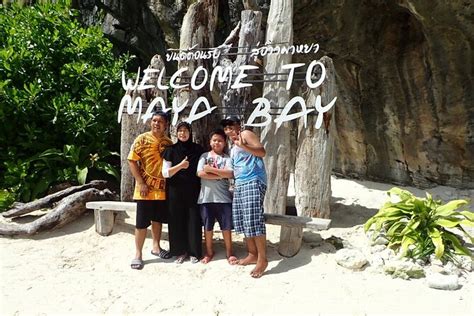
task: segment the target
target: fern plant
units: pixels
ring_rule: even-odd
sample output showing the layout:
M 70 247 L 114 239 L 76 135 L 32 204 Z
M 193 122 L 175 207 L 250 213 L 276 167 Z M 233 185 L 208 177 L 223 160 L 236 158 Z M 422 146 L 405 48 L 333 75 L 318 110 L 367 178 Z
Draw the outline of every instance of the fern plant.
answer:
M 454 200 L 444 204 L 439 200 L 434 200 L 430 194 L 426 193 L 426 198 L 418 198 L 408 191 L 395 187 L 387 192 L 390 197 L 398 197 L 398 202 L 389 201 L 385 203 L 377 213 L 365 223 L 364 228 L 366 232 L 373 227 L 375 231 L 374 238 L 384 231 L 389 242 L 388 247 L 399 251 L 400 255 L 412 258 L 426 260 L 433 252 L 438 259 L 454 261 L 454 254 L 472 256 L 471 252 L 462 243 L 462 238 L 457 234 L 461 232 L 473 243 L 474 239 L 462 226 L 474 226 L 474 213 L 467 210 L 462 210 L 469 202 L 465 200 Z

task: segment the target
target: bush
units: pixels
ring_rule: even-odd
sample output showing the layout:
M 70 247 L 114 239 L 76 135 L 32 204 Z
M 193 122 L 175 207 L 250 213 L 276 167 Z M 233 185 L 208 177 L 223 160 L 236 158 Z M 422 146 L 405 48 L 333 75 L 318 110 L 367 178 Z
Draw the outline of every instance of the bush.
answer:
M 0 124 L 0 164 L 0 186 L 25 201 L 31 200 L 44 193 L 51 183 L 58 181 L 84 179 L 85 168 L 98 167 L 117 176 L 111 165 L 103 165 L 117 160 L 110 160 L 110 152 L 118 151 L 120 140 L 120 127 L 116 122 L 116 112 L 122 95 L 120 75 L 128 57 L 115 58 L 112 52 L 112 45 L 103 35 L 99 27 L 82 27 L 76 18 L 76 12 L 61 4 L 43 4 L 24 8 L 14 5 L 0 8 Z M 71 148 L 76 148 L 78 161 L 73 162 L 69 156 Z M 109 161 L 102 161 L 108 156 Z
M 474 213 L 466 210 L 458 211 L 457 209 L 468 204 L 467 200 L 454 200 L 444 204 L 440 201 L 435 201 L 430 194 L 426 193 L 426 198 L 418 198 L 408 191 L 397 188 L 393 188 L 387 192 L 389 196 L 393 196 L 400 201 L 395 202 L 389 201 L 384 204 L 377 214 L 368 220 L 364 226 L 366 232 L 373 226 L 375 231 L 374 238 L 383 230 L 389 242 L 388 247 L 399 251 L 401 255 L 413 258 L 427 260 L 431 254 L 435 254 L 436 258 L 453 261 L 453 254 L 472 256 L 469 250 L 462 245 L 462 239 L 455 232 L 462 232 L 472 243 L 474 240 L 461 225 L 474 226 Z

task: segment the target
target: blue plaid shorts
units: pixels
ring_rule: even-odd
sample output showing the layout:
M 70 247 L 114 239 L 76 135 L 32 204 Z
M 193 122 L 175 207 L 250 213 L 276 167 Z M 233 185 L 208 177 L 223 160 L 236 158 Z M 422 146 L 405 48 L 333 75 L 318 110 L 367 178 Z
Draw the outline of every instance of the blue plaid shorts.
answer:
M 237 233 L 243 233 L 245 237 L 255 237 L 267 234 L 266 233 L 263 205 L 266 188 L 265 184 L 258 180 L 254 180 L 243 184 L 237 185 L 234 190 L 234 195 L 232 208 L 233 216 L 234 228 Z

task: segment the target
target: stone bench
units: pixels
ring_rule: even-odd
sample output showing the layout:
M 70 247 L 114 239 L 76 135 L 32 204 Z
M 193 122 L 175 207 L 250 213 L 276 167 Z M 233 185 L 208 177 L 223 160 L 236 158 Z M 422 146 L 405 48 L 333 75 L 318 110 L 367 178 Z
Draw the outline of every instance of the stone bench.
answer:
M 330 219 L 313 218 L 308 217 L 283 215 L 264 213 L 266 224 L 277 225 L 282 226 L 278 251 L 282 255 L 288 257 L 294 256 L 300 250 L 303 234 L 303 227 L 315 231 L 325 230 L 329 228 L 331 221 Z M 107 236 L 111 234 L 114 226 L 116 215 L 120 212 L 136 212 L 136 202 L 104 201 L 95 201 L 86 203 L 86 208 L 94 210 L 94 219 L 96 232 L 103 236 Z

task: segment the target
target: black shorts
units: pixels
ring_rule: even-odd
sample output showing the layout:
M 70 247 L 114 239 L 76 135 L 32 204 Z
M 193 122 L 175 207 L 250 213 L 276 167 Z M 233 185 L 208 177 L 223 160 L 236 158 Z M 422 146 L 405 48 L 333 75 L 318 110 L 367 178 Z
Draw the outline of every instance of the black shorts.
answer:
M 150 226 L 151 222 L 167 223 L 168 221 L 167 205 L 165 200 L 134 200 L 137 204 L 136 223 L 136 229 L 145 229 Z

